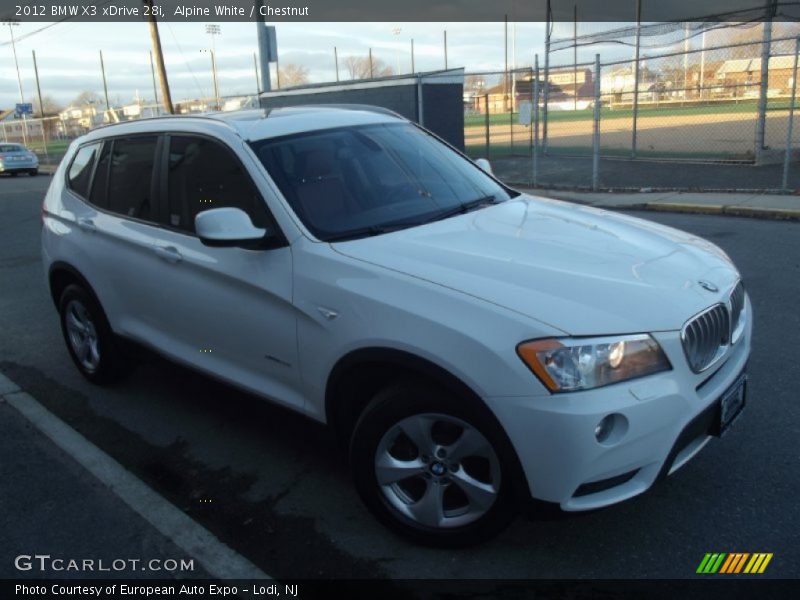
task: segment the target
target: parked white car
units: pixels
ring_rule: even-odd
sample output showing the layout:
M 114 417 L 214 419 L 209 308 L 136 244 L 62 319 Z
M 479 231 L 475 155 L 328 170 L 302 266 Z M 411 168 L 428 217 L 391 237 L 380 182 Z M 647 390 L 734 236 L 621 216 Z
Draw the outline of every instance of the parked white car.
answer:
M 713 437 L 725 432 L 743 407 L 752 322 L 750 304 L 735 266 L 721 249 L 693 235 L 627 216 L 515 192 L 425 130 L 387 111 L 362 107 L 301 107 L 200 117 L 166 117 L 103 127 L 73 142 L 44 200 L 42 246 L 45 271 L 70 355 L 83 375 L 97 383 L 111 382 L 128 364 L 121 342 L 126 339 L 331 425 L 349 446 L 355 484 L 366 505 L 384 524 L 420 542 L 444 545 L 466 544 L 494 534 L 512 519 L 518 502 L 532 497 L 574 511 L 600 508 L 638 495 L 688 461 Z

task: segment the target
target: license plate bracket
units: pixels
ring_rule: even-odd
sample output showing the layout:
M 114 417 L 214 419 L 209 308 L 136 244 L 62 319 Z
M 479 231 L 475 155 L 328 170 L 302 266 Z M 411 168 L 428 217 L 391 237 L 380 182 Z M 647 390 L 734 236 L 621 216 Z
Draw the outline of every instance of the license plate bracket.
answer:
M 743 371 L 736 380 L 721 396 L 718 402 L 718 418 L 714 433 L 714 435 L 721 436 L 725 434 L 733 423 L 741 413 L 744 408 L 746 400 L 747 382 L 747 374 Z

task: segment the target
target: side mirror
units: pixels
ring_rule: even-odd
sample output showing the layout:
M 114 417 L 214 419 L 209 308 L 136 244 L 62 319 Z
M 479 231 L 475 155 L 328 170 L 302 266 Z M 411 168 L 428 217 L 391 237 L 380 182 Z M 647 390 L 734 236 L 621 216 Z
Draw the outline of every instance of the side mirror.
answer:
M 203 244 L 215 247 L 231 247 L 259 241 L 265 238 L 268 233 L 266 229 L 255 227 L 247 213 L 240 209 L 231 207 L 206 210 L 197 214 L 195 218 L 195 231 Z
M 475 164 L 480 168 L 489 174 L 493 174 L 492 168 L 490 163 L 487 159 L 481 158 L 475 159 Z

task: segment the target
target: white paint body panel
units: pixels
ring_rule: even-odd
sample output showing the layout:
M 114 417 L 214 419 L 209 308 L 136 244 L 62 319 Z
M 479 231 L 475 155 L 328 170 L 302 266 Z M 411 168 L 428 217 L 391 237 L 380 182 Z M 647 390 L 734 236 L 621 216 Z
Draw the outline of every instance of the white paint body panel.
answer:
M 740 276 L 726 255 L 714 245 L 693 236 L 646 221 L 551 200 L 524 196 L 472 213 L 384 235 L 332 244 L 318 242 L 303 226 L 243 140 L 317 128 L 393 120 L 390 116 L 362 111 L 306 109 L 253 122 L 244 116 L 227 123 L 208 118 L 154 119 L 100 129 L 77 141 L 55 174 L 46 198 L 42 246 L 45 270 L 57 261 L 71 265 L 92 285 L 115 331 L 152 347 L 167 356 L 324 421 L 326 384 L 336 362 L 354 350 L 377 347 L 402 350 L 432 361 L 465 383 L 485 401 L 508 433 L 523 466 L 532 495 L 573 510 L 594 508 L 628 498 L 650 487 L 683 427 L 723 393 L 745 366 L 750 350 L 752 319 L 750 303 L 746 303 L 747 332 L 713 371 L 695 375 L 688 367 L 679 338 L 680 327 L 696 313 L 722 300 Z M 238 154 L 287 239 L 288 247 L 265 251 L 206 247 L 195 237 L 99 211 L 65 189 L 63 172 L 78 144 L 103 136 L 145 132 L 176 131 L 214 136 Z M 569 335 L 606 335 L 651 332 L 673 365 L 672 371 L 591 391 L 551 395 L 516 355 L 516 345 L 528 339 Z M 627 434 L 610 448 L 597 443 L 593 431 L 600 419 L 613 411 L 624 415 L 631 425 Z M 639 468 L 638 475 L 623 485 L 583 497 L 572 497 L 578 485 L 618 475 Z M 700 278 L 714 282 L 721 290 L 714 294 L 698 287 Z M 181 259 L 173 262 L 156 253 L 157 248 L 173 250 Z M 84 218 L 95 224 L 92 232 L 77 225 Z

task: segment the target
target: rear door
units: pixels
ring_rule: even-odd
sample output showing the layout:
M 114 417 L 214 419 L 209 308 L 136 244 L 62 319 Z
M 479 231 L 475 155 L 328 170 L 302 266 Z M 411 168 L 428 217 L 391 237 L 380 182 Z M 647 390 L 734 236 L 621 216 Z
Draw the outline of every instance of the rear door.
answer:
M 154 270 L 159 261 L 154 251 L 156 236 L 160 229 L 155 217 L 158 213 L 158 187 L 156 181 L 156 158 L 162 141 L 159 135 L 147 134 L 108 139 L 103 143 L 90 144 L 79 150 L 68 173 L 68 187 L 72 193 L 81 197 L 87 204 L 75 205 L 76 235 L 81 238 L 74 252 L 76 265 L 89 280 L 99 297 L 115 331 L 138 340 L 151 344 L 157 339 L 153 334 L 153 314 L 159 306 L 156 292 L 163 284 Z

